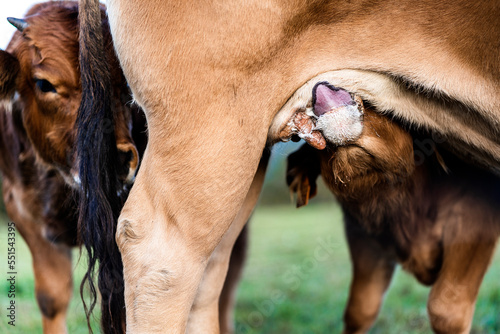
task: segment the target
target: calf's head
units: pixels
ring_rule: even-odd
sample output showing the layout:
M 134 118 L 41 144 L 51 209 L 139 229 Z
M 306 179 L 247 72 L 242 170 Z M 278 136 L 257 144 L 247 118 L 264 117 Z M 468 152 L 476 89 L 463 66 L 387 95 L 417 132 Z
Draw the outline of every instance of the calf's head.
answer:
M 18 28 L 5 52 L 0 50 L 0 97 L 12 112 L 20 112 L 26 132 L 40 160 L 60 171 L 67 182 L 74 186 L 78 184 L 78 175 L 74 142 L 76 135 L 75 123 L 81 98 L 81 83 L 78 59 L 79 50 L 78 37 L 78 2 L 49 2 L 36 5 L 30 10 L 24 19 L 9 18 L 9 22 Z M 114 117 L 101 124 L 100 131 L 115 131 L 116 142 L 120 157 L 119 178 L 126 183 L 132 181 L 138 166 L 138 153 L 131 136 L 132 120 L 129 90 L 113 50 L 107 20 L 102 7 L 104 41 L 108 45 L 107 59 L 112 73 L 113 101 L 112 105 Z
M 327 83 L 320 83 L 313 88 L 312 107 L 316 120 L 315 131 L 319 130 L 326 139 L 327 144 L 324 150 L 318 150 L 306 144 L 288 157 L 287 181 L 291 191 L 298 193 L 297 206 L 306 205 L 316 192 L 316 178 L 321 174 L 326 184 L 338 198 L 347 200 L 373 197 L 372 193 L 380 193 L 381 187 L 407 182 L 413 174 L 415 166 L 412 136 L 395 121 L 375 111 L 372 107 L 364 106 L 346 91 L 332 86 Z

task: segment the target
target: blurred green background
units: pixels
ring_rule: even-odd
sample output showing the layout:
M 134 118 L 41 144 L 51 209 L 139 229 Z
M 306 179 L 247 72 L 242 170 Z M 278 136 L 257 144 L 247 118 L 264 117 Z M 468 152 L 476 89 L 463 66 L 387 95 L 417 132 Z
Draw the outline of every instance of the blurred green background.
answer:
M 351 269 L 343 232 L 341 211 L 330 193 L 320 186 L 318 196 L 307 207 L 296 209 L 290 198 L 285 182 L 285 157 L 298 146 L 290 144 L 279 144 L 273 150 L 273 155 L 260 203 L 253 216 L 250 225 L 250 247 L 243 278 L 238 290 L 236 313 L 236 333 L 340 333 L 342 326 L 341 320 L 346 301 L 351 274 Z M 413 277 L 402 271 L 398 270 L 386 297 L 383 308 L 371 333 L 431 333 L 425 308 L 429 289 L 419 285 Z M 6 279 L 7 263 L 6 217 L 2 215 L 0 219 L 0 252 L 2 256 L 0 282 L 0 333 L 41 333 L 41 317 L 36 304 L 30 254 L 19 235 L 17 245 L 18 272 L 16 286 L 17 315 L 15 329 L 7 325 L 6 310 L 9 300 L 7 296 L 8 284 Z M 500 333 L 500 251 L 498 251 L 482 285 L 477 304 L 472 333 Z M 84 271 L 84 260 L 78 261 L 79 252 L 75 249 L 75 288 L 68 321 L 69 333 L 87 333 L 83 308 L 79 298 L 78 285 Z M 314 252 L 319 248 L 329 256 L 318 260 Z M 99 332 L 97 325 L 94 332 Z

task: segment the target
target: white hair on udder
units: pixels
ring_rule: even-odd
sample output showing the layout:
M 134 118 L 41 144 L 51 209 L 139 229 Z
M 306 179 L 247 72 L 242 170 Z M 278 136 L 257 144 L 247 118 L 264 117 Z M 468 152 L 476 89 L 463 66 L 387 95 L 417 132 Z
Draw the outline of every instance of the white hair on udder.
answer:
M 344 105 L 318 117 L 315 130 L 320 130 L 323 134 L 326 140 L 331 143 L 338 146 L 347 144 L 349 142 L 356 140 L 361 134 L 363 129 L 362 114 L 357 105 Z

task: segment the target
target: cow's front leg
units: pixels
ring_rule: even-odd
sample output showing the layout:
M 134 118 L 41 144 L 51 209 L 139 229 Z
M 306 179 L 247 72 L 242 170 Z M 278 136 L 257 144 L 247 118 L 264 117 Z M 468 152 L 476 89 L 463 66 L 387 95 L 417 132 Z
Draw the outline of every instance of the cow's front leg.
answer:
M 233 333 L 232 314 L 233 300 L 237 281 L 240 277 L 227 277 L 227 273 L 233 247 L 245 224 L 248 220 L 257 202 L 262 186 L 269 157 L 269 152 L 265 150 L 258 169 L 244 203 L 234 221 L 213 253 L 206 268 L 203 279 L 192 307 L 188 324 L 188 333 L 198 333 L 200 329 L 204 329 L 204 332 L 218 332 L 219 328 L 218 323 L 213 323 L 213 318 L 218 316 L 219 312 L 224 312 L 224 316 L 219 316 L 219 319 L 224 319 L 224 322 L 220 324 L 220 329 L 221 333 Z M 224 283 L 231 284 L 230 291 L 224 291 L 230 296 L 224 296 L 231 299 L 225 303 L 225 309 L 219 310 L 219 297 L 223 288 Z M 242 264 L 233 262 L 232 265 L 242 268 Z M 228 279 L 234 280 L 227 283 Z
M 382 303 L 383 296 L 389 285 L 395 268 L 396 261 L 394 252 L 390 249 L 384 248 L 380 242 L 375 238 L 366 233 L 363 228 L 356 224 L 350 216 L 346 213 L 346 232 L 353 269 L 353 276 L 350 288 L 349 298 L 344 315 L 344 333 L 366 333 L 374 323 Z

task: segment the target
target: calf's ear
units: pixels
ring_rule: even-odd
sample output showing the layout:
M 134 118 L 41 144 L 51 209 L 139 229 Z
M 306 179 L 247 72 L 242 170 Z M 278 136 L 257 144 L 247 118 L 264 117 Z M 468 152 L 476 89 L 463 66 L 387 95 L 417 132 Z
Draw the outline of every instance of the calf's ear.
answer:
M 20 70 L 20 67 L 18 59 L 7 52 L 3 50 L 0 50 L 0 101 L 12 99 L 16 89 L 16 79 Z

